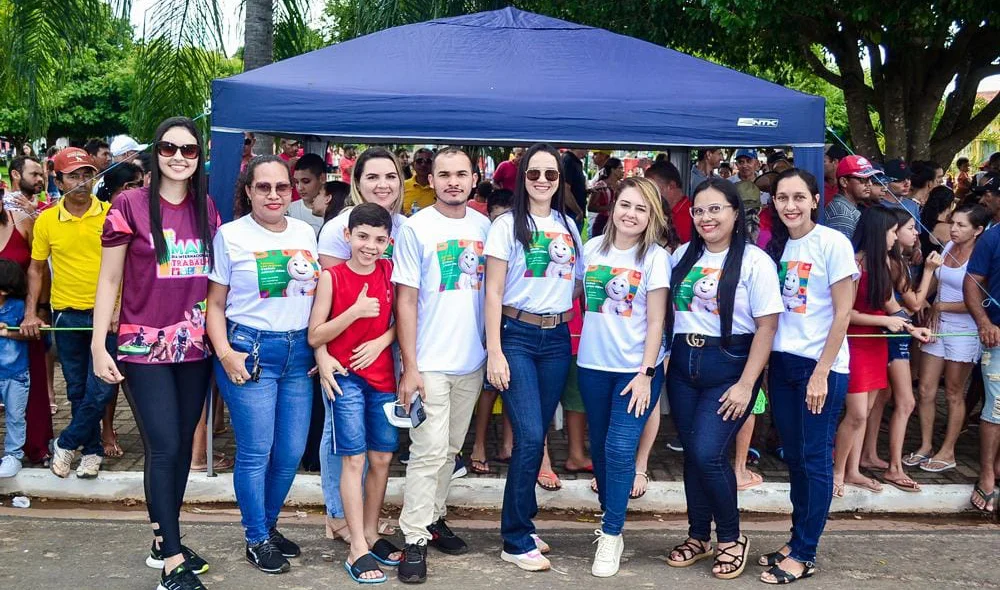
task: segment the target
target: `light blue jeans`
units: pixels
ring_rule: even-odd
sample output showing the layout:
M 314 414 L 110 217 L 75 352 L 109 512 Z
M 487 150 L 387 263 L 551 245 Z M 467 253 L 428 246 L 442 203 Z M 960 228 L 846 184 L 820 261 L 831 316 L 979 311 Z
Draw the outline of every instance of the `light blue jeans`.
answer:
M 214 361 L 216 380 L 229 410 L 237 447 L 234 471 L 234 486 L 247 542 L 253 544 L 266 540 L 277 519 L 294 479 L 305 448 L 311 414 L 313 389 L 308 372 L 314 364 L 313 352 L 307 341 L 306 330 L 283 332 L 263 331 L 231 323 L 228 330 L 230 344 L 235 351 L 249 354 L 246 360 L 247 370 L 252 376 L 255 363 L 260 367 L 259 380 L 237 385 L 231 381 L 219 361 Z
M 21 374 L 0 380 L 0 399 L 5 407 L 5 434 L 3 456 L 10 455 L 22 461 L 24 457 L 23 447 L 26 439 L 26 410 L 29 393 L 29 373 L 25 371 Z

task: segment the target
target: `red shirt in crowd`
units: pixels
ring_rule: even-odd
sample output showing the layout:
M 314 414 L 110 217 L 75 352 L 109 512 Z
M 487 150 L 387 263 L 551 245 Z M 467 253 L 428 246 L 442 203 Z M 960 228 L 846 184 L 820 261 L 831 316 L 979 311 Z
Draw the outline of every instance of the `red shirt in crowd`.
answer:
M 824 208 L 834 197 L 839 191 L 838 185 L 835 183 L 828 183 L 824 182 Z
M 493 183 L 499 188 L 513 191 L 515 189 L 517 174 L 518 164 L 510 160 L 501 163 L 496 169 L 493 175 Z
M 677 233 L 682 243 L 686 243 L 690 241 L 693 227 L 693 221 L 690 213 L 691 203 L 688 197 L 684 196 L 681 200 L 676 203 L 671 209 L 673 222 Z
M 393 287 L 390 279 L 392 272 L 392 262 L 388 259 L 379 259 L 373 272 L 367 275 L 359 275 L 345 263 L 325 269 L 332 276 L 333 290 L 330 319 L 342 314 L 356 302 L 363 285 L 368 285 L 367 296 L 378 299 L 381 311 L 377 317 L 357 319 L 338 336 L 327 344 L 327 350 L 344 367 L 349 369 L 355 348 L 384 334 L 390 325 L 393 301 Z M 371 387 L 380 392 L 395 392 L 396 387 L 391 347 L 385 347 L 370 367 L 352 372 L 363 378 Z

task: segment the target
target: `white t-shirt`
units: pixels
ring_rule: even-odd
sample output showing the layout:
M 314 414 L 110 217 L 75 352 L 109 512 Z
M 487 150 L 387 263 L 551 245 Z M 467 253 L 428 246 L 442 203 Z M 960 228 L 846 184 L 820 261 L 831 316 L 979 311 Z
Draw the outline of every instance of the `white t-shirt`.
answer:
M 316 249 L 316 238 L 307 223 L 287 217 L 287 228 L 281 232 L 272 232 L 258 225 L 250 214 L 220 226 L 213 243 L 215 263 L 207 278 L 213 282 L 229 286 L 225 316 L 232 321 L 255 329 L 278 332 L 306 329 L 320 271 Z
M 392 278 L 393 283 L 418 289 L 416 357 L 419 370 L 457 375 L 469 373 L 481 367 L 486 357 L 484 343 L 484 292 L 485 258 L 483 252 L 490 223 L 487 217 L 468 207 L 463 219 L 446 218 L 435 207 L 426 207 L 407 219 L 398 232 L 393 259 L 394 267 Z
M 322 216 L 315 216 L 312 211 L 305 203 L 305 201 L 300 199 L 291 203 L 287 213 L 288 216 L 303 221 L 311 226 L 314 230 L 317 237 L 324 224 L 324 220 Z
M 584 285 L 586 307 L 578 354 L 578 366 L 596 370 L 619 372 L 635 372 L 642 366 L 647 328 L 647 293 L 652 290 L 669 288 L 671 272 L 669 256 L 662 247 L 655 245 L 648 249 L 642 261 L 637 263 L 635 257 L 637 246 L 627 250 L 618 250 L 612 246 L 606 254 L 599 251 L 605 236 L 598 236 L 588 241 L 584 247 L 585 278 Z M 655 364 L 660 365 L 666 355 L 663 339 Z
M 572 220 L 553 211 L 549 217 L 542 218 L 531 215 L 535 229 L 528 253 L 514 236 L 512 213 L 506 213 L 497 218 L 490 229 L 485 250 L 485 255 L 506 261 L 508 265 L 502 304 L 534 314 L 546 314 L 561 313 L 571 309 L 575 280 L 582 280 L 584 273 L 583 261 L 575 246 L 582 242 Z
M 860 277 L 850 241 L 841 232 L 817 224 L 814 229 L 800 239 L 788 239 L 782 255 L 778 272 L 783 311 L 779 316 L 779 326 L 771 348 L 775 351 L 784 352 L 816 360 L 820 358 L 832 325 L 834 313 L 831 286 L 844 278 L 856 280 Z M 845 374 L 849 373 L 849 350 L 846 337 L 831 368 L 835 372 Z
M 722 337 L 717 290 L 728 250 L 713 254 L 706 250 L 671 295 L 674 312 L 673 334 L 701 334 L 707 336 Z M 732 334 L 751 334 L 756 332 L 755 318 L 782 312 L 783 306 L 781 301 L 775 265 L 763 250 L 750 244 L 746 244 L 734 304 Z M 678 248 L 670 259 L 675 269 L 691 243 L 686 243 Z
M 344 237 L 344 229 L 348 227 L 349 215 L 353 207 L 349 207 L 332 219 L 324 224 L 318 236 L 318 250 L 321 255 L 330 256 L 344 260 L 350 259 L 351 255 L 350 245 Z M 384 258 L 393 258 L 395 239 L 400 228 L 407 218 L 397 213 L 392 215 L 392 230 L 390 234 L 390 242 L 383 255 Z

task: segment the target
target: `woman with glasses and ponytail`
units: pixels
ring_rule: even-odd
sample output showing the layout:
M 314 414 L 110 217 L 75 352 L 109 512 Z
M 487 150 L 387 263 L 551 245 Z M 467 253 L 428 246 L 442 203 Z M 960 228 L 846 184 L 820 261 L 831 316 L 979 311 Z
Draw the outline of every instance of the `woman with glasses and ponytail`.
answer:
M 205 344 L 205 325 L 200 320 L 208 288 L 207 276 L 213 263 L 213 241 L 220 218 L 207 192 L 202 146 L 199 133 L 190 118 L 177 117 L 165 120 L 156 131 L 154 140 L 156 164 L 152 167 L 149 187 L 126 190 L 115 198 L 105 220 L 102 238 L 103 250 L 95 303 L 91 350 L 95 376 L 109 383 L 128 382 L 125 391 L 145 446 L 144 478 L 146 506 L 155 537 L 146 564 L 161 570 L 160 590 L 196 590 L 204 588 L 196 575 L 208 571 L 208 564 L 192 550 L 180 544 L 179 519 L 191 462 L 193 436 L 202 411 L 211 376 L 210 350 Z M 149 354 L 160 333 L 168 343 L 183 343 L 177 353 L 163 358 Z M 116 324 L 118 366 L 105 347 L 106 336 Z M 120 317 L 114 317 L 116 301 L 120 295 Z
M 487 257 L 485 307 L 488 381 L 500 391 L 513 427 L 514 442 L 505 489 L 501 520 L 503 543 L 502 559 L 530 572 L 549 569 L 550 562 L 543 554 L 549 547 L 536 535 L 533 520 L 537 513 L 535 486 L 542 460 L 545 436 L 563 392 L 572 360 L 569 327 L 574 295 L 582 292 L 583 269 L 580 238 L 573 220 L 564 213 L 565 195 L 559 152 L 547 144 L 534 144 L 520 160 L 512 210 L 497 218 L 490 229 L 484 251 Z
M 691 210 L 695 231 L 690 242 L 675 251 L 670 290 L 672 303 L 667 310 L 673 329 L 672 353 L 667 372 L 667 395 L 684 452 L 684 481 L 689 523 L 688 538 L 672 550 L 667 559 L 668 565 L 682 568 L 714 555 L 713 576 L 722 579 L 738 578 L 745 567 L 749 548 L 748 537 L 741 535 L 735 475 L 728 458 L 737 433 L 748 416 L 748 405 L 759 388 L 762 373 L 769 356 L 782 305 L 775 266 L 763 251 L 747 242 L 744 206 L 734 184 L 722 179 L 708 179 L 695 188 Z M 714 552 L 710 540 L 712 523 L 716 526 L 717 545 Z
M 305 448 L 312 406 L 313 388 L 309 372 L 314 365 L 313 352 L 307 341 L 308 321 L 319 275 L 315 233 L 307 223 L 285 216 L 292 198 L 292 182 L 288 167 L 278 156 L 269 155 L 252 158 L 237 186 L 235 209 L 237 219 L 220 227 L 214 242 L 215 263 L 208 280 L 207 331 L 217 356 L 214 364 L 216 381 L 230 413 L 237 446 L 233 482 L 245 532 L 246 560 L 263 572 L 277 574 L 291 569 L 287 558 L 300 556 L 300 548 L 276 530 L 277 518 L 287 496 Z

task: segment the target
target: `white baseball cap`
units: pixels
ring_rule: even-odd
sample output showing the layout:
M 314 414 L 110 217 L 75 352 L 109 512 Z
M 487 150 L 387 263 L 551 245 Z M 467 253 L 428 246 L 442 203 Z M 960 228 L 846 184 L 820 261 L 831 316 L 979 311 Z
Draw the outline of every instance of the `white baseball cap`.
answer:
M 140 152 L 144 150 L 148 147 L 148 144 L 138 144 L 135 139 L 127 135 L 121 135 L 114 137 L 110 145 L 110 150 L 113 157 L 117 157 L 129 152 Z

